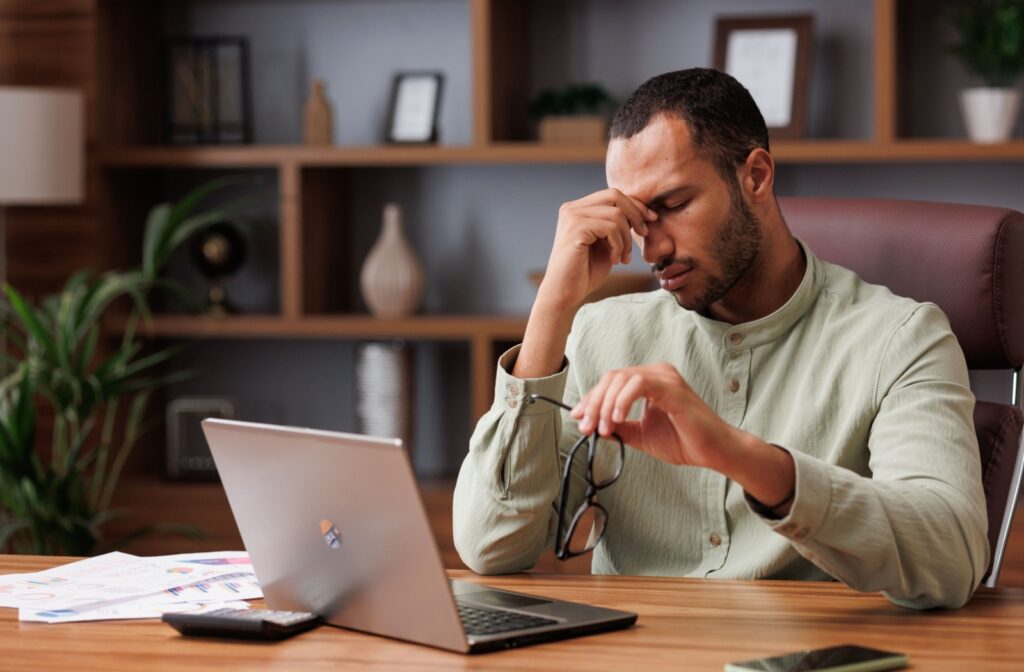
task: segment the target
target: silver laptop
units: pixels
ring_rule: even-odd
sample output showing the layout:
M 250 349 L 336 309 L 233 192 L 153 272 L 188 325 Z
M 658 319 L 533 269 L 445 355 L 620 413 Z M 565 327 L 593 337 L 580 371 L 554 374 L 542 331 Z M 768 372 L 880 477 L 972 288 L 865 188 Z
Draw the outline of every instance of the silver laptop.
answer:
M 461 652 L 479 652 L 519 646 L 628 627 L 637 621 L 636 614 L 495 589 L 447 579 L 407 455 L 399 440 L 223 420 L 207 419 L 201 423 L 246 547 L 270 609 L 314 612 L 338 626 Z

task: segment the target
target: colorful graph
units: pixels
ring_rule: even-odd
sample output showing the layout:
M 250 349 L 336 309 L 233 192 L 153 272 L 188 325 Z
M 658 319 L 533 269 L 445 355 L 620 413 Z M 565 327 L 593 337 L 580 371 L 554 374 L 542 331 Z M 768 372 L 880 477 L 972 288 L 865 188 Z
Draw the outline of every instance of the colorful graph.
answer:
M 238 557 L 218 558 L 206 558 L 187 560 L 183 560 L 183 562 L 206 565 L 247 565 L 252 564 L 248 556 L 236 556 Z

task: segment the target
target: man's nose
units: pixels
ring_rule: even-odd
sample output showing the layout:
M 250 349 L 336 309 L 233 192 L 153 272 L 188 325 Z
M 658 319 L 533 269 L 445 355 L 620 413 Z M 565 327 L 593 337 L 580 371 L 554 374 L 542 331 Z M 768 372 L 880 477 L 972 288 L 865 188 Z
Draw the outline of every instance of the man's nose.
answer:
M 650 264 L 655 264 L 660 260 L 672 255 L 673 249 L 671 239 L 665 235 L 660 226 L 650 226 L 647 235 L 641 239 L 640 244 L 641 249 L 644 260 Z

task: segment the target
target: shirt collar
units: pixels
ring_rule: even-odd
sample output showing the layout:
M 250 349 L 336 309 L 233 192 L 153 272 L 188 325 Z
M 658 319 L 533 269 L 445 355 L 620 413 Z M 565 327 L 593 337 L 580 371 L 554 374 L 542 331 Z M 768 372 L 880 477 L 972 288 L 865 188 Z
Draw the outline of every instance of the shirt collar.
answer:
M 719 344 L 726 350 L 736 350 L 753 347 L 773 341 L 784 334 L 805 315 L 816 299 L 824 283 L 824 275 L 821 263 L 802 240 L 798 240 L 806 258 L 806 269 L 801 282 L 793 294 L 780 308 L 768 315 L 753 321 L 733 325 L 705 317 L 694 311 L 687 311 L 700 329 L 711 341 Z

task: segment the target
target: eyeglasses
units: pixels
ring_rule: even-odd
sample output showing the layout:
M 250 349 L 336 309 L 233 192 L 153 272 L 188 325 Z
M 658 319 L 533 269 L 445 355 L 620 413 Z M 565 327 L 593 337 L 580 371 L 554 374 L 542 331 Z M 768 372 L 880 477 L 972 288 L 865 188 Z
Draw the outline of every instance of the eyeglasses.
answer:
M 625 450 L 622 438 L 613 433 L 614 441 L 602 438 L 596 431 L 588 436 L 581 436 L 568 453 L 563 470 L 555 549 L 556 557 L 563 560 L 583 555 L 593 550 L 603 537 L 607 527 L 608 514 L 605 508 L 595 500 L 597 492 L 613 484 L 621 475 L 624 465 Z M 585 477 L 587 487 L 584 499 L 575 512 L 568 526 L 564 526 L 573 463 L 577 452 L 585 444 L 587 444 L 587 467 Z M 532 393 L 528 398 L 527 403 L 543 401 L 569 411 L 573 409 L 560 401 Z

